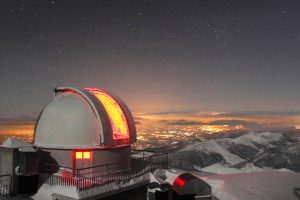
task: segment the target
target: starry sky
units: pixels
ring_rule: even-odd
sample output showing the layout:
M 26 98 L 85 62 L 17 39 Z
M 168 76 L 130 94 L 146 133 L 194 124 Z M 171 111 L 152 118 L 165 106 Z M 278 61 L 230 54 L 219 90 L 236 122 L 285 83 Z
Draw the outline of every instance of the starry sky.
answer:
M 233 0 L 163 0 L 66 0 L 54 1 L 38 0 L 0 0 L 0 115 L 22 115 L 37 116 L 44 105 L 52 99 L 52 89 L 57 86 L 96 87 L 112 91 L 120 96 L 126 102 L 133 112 L 143 112 L 147 113 L 187 111 L 260 111 L 281 112 L 300 111 L 300 0 L 255 0 L 251 1 Z

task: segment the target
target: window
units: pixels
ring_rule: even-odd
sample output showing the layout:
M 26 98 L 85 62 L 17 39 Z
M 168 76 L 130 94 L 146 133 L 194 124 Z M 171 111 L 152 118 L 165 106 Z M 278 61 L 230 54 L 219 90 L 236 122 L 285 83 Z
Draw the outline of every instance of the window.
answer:
M 75 151 L 74 154 L 75 156 L 73 157 L 77 160 L 82 159 L 91 159 L 92 158 L 91 153 L 92 155 L 91 151 Z

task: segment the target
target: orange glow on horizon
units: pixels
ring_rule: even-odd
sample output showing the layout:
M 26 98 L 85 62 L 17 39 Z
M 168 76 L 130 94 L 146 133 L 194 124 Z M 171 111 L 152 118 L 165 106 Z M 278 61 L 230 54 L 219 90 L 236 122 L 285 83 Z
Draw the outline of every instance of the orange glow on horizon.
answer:
M 0 125 L 0 133 L 3 134 L 11 135 L 12 134 L 28 134 L 28 135 L 33 133 L 34 131 L 34 129 L 35 125 L 33 124 L 17 124 L 13 125 L 13 124 L 11 125 Z
M 22 140 L 26 142 L 32 142 L 33 138 L 34 128 L 34 124 L 12 124 L 10 125 L 0 125 L 0 143 L 1 143 L 7 139 L 9 137 L 15 137 Z

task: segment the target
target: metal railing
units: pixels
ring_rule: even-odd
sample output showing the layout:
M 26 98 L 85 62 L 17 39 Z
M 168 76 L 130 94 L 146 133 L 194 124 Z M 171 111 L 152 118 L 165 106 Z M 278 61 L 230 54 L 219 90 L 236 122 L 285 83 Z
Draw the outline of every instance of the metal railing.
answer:
M 161 168 L 167 169 L 168 167 L 168 153 L 159 153 L 152 151 L 134 150 L 132 150 L 131 155 L 133 159 L 145 161 L 152 165 L 154 169 Z
M 9 195 L 10 191 L 11 181 L 11 176 L 10 174 L 6 174 L 4 175 L 0 175 L 0 195 L 6 196 Z
M 158 168 L 168 168 L 168 154 L 164 153 L 145 152 L 139 151 L 132 152 L 131 167 L 130 169 L 120 169 L 120 166 L 124 166 L 124 163 L 120 162 L 113 163 L 77 169 L 74 169 L 69 167 L 47 164 L 45 164 L 41 170 L 40 177 L 40 183 L 46 183 L 50 185 L 73 186 L 79 191 L 94 187 L 100 186 L 114 182 L 125 182 L 135 178 L 143 175 L 149 172 Z

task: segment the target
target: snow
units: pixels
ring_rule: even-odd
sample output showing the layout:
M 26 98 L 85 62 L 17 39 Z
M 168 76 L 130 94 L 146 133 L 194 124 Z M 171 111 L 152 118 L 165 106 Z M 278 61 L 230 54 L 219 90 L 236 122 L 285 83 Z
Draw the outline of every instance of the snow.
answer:
M 216 174 L 231 174 L 238 173 L 255 172 L 259 172 L 269 170 L 273 170 L 269 168 L 261 168 L 256 166 L 252 163 L 246 163 L 243 167 L 238 169 L 238 168 L 231 167 L 224 165 L 220 163 L 216 163 L 207 167 L 199 169 L 202 171 L 207 172 L 208 172 Z M 285 170 L 283 169 L 282 169 L 283 171 Z
M 264 146 L 269 148 L 275 146 L 274 143 L 276 143 L 280 141 L 284 141 L 285 140 L 284 136 L 280 133 L 272 132 L 268 132 L 258 133 L 250 132 L 246 134 L 233 139 L 229 138 L 220 139 L 218 140 L 217 138 L 217 141 L 221 142 L 230 143 L 228 144 L 233 143 L 239 145 L 243 145 L 248 146 L 254 149 L 259 149 L 259 146 Z
M 185 162 L 189 163 L 189 167 L 193 167 L 197 170 L 201 170 L 201 167 L 205 167 L 216 162 L 221 162 L 228 166 L 239 166 L 244 163 L 258 161 L 263 162 L 263 156 L 270 152 L 265 150 L 276 148 L 282 150 L 282 154 L 287 154 L 286 159 L 290 158 L 291 165 L 296 165 L 297 161 L 297 156 L 300 155 L 300 143 L 294 142 L 296 143 L 291 142 L 283 133 L 269 132 L 257 133 L 251 132 L 236 138 L 225 138 L 211 139 L 204 141 L 193 141 L 184 145 L 178 150 L 171 154 L 171 166 L 180 167 L 185 167 Z M 195 159 L 191 156 L 195 154 Z M 273 160 L 268 161 L 269 163 Z
M 178 169 L 156 169 L 154 172 L 154 176 L 158 176 L 160 178 L 164 178 L 162 177 L 166 178 L 164 180 L 165 182 L 171 184 L 169 185 L 173 185 L 173 183 L 178 176 L 186 172 Z
M 228 167 L 219 163 L 217 163 L 212 165 L 211 165 L 207 167 L 201 169 L 202 171 L 218 174 L 228 174 L 237 173 L 241 173 L 241 170 L 236 168 Z
M 254 149 L 257 149 L 256 145 L 253 144 L 249 138 L 241 136 L 234 139 L 224 139 L 227 140 L 229 142 L 231 142 L 235 144 L 249 146 Z
M 218 140 L 207 140 L 203 142 L 197 142 L 193 144 L 188 146 L 181 150 L 182 151 L 199 151 L 209 153 L 217 153 L 221 155 L 228 164 L 234 165 L 245 161 L 245 160 L 236 155 L 229 152 L 228 149 L 227 149 L 219 144 L 218 145 Z
M 157 176 L 156 176 L 152 173 L 150 173 L 149 178 L 151 183 L 154 182 L 159 184 L 160 185 L 167 183 L 161 178 Z
M 52 199 L 52 195 L 54 194 L 54 188 L 52 186 L 45 184 L 43 184 L 39 189 L 37 193 L 31 197 L 35 200 L 45 199 L 50 199 L 48 200 Z
M 162 179 L 160 177 L 156 176 L 152 173 L 151 172 L 149 176 L 150 180 L 150 183 L 156 183 L 161 186 L 162 185 L 167 183 Z M 156 187 L 151 189 L 149 188 L 147 189 L 149 193 L 150 192 L 162 191 L 162 189 L 160 187 Z
M 98 195 L 102 195 L 104 196 L 110 193 L 114 193 L 119 192 L 126 190 L 126 188 L 130 188 L 140 186 L 140 184 L 142 184 L 146 185 L 146 183 L 149 183 L 149 173 L 146 173 L 146 174 L 132 179 L 128 181 L 120 182 L 114 182 L 98 187 L 93 187 L 87 190 L 84 190 L 80 192 L 80 199 L 86 199 L 90 197 Z
M 289 172 L 295 172 L 289 169 L 283 168 L 280 169 L 276 170 L 278 171 L 282 171 Z
M 235 169 L 219 164 L 215 164 L 211 166 L 203 169 L 203 170 L 218 171 L 224 174 L 218 174 L 202 176 L 196 173 L 192 174 L 201 179 L 210 185 L 212 189 L 212 194 L 214 198 L 222 200 L 266 200 L 270 199 L 275 200 L 280 200 L 284 199 L 293 200 L 298 200 L 294 193 L 294 189 L 300 186 L 300 173 L 284 170 L 272 170 L 259 168 L 252 164 L 247 164 L 241 169 Z M 175 169 L 163 170 L 165 169 L 159 169 L 154 172 L 154 176 L 166 176 L 165 182 L 173 185 L 174 180 L 181 174 L 185 171 Z
M 154 155 L 154 153 L 145 151 L 143 151 L 141 152 L 132 154 L 131 157 L 134 158 L 140 158 L 149 157 L 153 155 Z
M 233 139 L 237 142 L 243 143 L 253 147 L 255 147 L 255 144 L 264 145 L 262 146 L 270 147 L 274 147 L 273 143 L 284 139 L 284 137 L 281 133 L 271 132 L 264 132 L 259 134 L 251 132 L 250 133 L 243 135 L 235 139 Z
M 22 141 L 18 139 L 13 137 L 10 137 L 6 140 L 5 140 L 1 146 L 3 147 L 10 148 L 20 148 L 29 147 L 33 147 L 33 145 Z
M 46 200 L 50 200 L 54 198 L 56 196 L 62 196 L 69 197 L 75 199 L 86 199 L 94 197 L 100 195 L 107 196 L 105 195 L 111 194 L 125 190 L 127 189 L 125 188 L 130 188 L 138 186 L 140 186 L 140 184 L 145 184 L 149 182 L 150 176 L 149 178 L 149 173 L 147 173 L 143 175 L 132 179 L 128 181 L 119 182 L 119 181 L 109 183 L 104 185 L 92 187 L 92 188 L 87 189 L 79 191 L 76 188 L 76 186 L 58 185 L 50 185 L 46 183 L 42 184 L 37 193 L 33 196 L 31 197 L 35 200 L 39 200 L 41 199 Z
M 294 194 L 294 188 L 299 187 L 300 183 L 300 173 L 283 171 L 274 171 L 268 171 L 247 173 L 229 174 L 223 175 L 219 175 L 203 177 L 199 177 L 208 183 L 212 187 L 212 191 L 213 195 L 219 199 L 224 200 L 254 200 L 264 200 L 268 199 L 277 200 L 287 199 L 292 200 L 299 200 Z
M 290 145 L 288 149 L 287 148 L 288 153 L 296 155 L 299 155 L 300 153 L 299 149 L 300 151 L 300 141 L 296 142 L 294 144 Z
M 257 172 L 261 171 L 270 170 L 269 168 L 261 168 L 256 166 L 252 163 L 246 163 L 248 164 L 244 164 L 246 165 L 240 169 L 242 172 Z
M 22 152 L 37 152 L 36 149 L 35 149 L 32 147 L 22 147 L 24 148 L 19 148 L 19 151 Z

